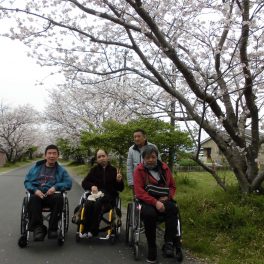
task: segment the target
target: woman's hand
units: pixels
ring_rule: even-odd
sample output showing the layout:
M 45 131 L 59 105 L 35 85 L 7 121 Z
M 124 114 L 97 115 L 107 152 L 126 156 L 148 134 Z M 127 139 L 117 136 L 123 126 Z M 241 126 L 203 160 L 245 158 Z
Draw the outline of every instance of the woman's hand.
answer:
M 156 209 L 160 212 L 164 212 L 165 210 L 165 206 L 164 205 L 161 201 L 157 201 L 156 204 Z
M 98 187 L 96 186 L 92 186 L 91 189 L 92 194 L 94 194 L 98 193 Z
M 168 200 L 169 199 L 168 196 L 162 196 L 164 197 L 160 197 L 159 200 L 160 202 L 164 202 Z
M 117 174 L 116 178 L 117 182 L 120 182 L 122 179 L 121 169 L 119 169 L 121 168 L 117 169 Z

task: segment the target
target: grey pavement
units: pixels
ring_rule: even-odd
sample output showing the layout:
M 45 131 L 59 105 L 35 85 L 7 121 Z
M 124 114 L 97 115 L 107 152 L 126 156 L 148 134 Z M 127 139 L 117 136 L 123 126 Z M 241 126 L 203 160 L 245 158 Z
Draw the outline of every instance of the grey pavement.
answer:
M 184 260 L 180 263 L 187 264 L 206 264 L 206 261 L 204 260 L 200 260 L 197 258 L 191 255 L 191 253 L 186 249 L 184 249 Z M 162 238 L 164 233 L 163 232 L 160 228 L 157 233 L 157 243 L 159 243 L 159 248 L 163 247 L 162 246 L 163 239 Z M 72 176 L 76 183 L 80 185 L 81 187 L 81 183 L 83 179 L 81 176 L 76 175 L 72 174 L 71 176 Z M 122 210 L 122 218 L 123 228 L 125 228 L 126 217 L 126 213 L 127 209 L 123 207 Z M 178 263 L 174 260 L 171 261 L 173 262 L 163 262 L 161 255 L 159 258 L 159 262 L 160 264 L 165 263 Z M 146 248 L 146 242 L 144 238 L 144 236 L 141 240 L 142 244 L 143 245 L 141 246 Z M 145 253 L 146 254 L 146 250 L 143 248 L 142 249 L 141 247 L 141 252 L 143 251 L 144 253 L 141 257 L 142 258 L 144 259 L 144 255 Z M 122 231 L 125 232 L 125 230 Z
M 31 166 L 28 166 L 0 174 L 0 191 L 1 195 L 0 204 L 0 211 L 1 215 L 0 226 L 0 264 L 58 264 L 65 263 L 69 264 L 86 263 L 86 264 L 93 263 L 109 263 L 126 264 L 145 263 L 146 249 L 142 244 L 142 251 L 140 261 L 134 262 L 132 249 L 125 244 L 124 239 L 124 230 L 121 231 L 120 239 L 113 246 L 109 241 L 99 240 L 100 239 L 83 240 L 79 243 L 75 242 L 76 226 L 70 222 L 66 240 L 63 246 L 58 246 L 56 240 L 52 240 L 46 239 L 42 242 L 30 242 L 27 248 L 22 248 L 18 247 L 17 242 L 20 236 L 20 221 L 22 200 L 25 195 L 25 191 L 23 185 L 24 177 Z M 80 185 L 81 180 L 78 176 L 73 176 L 74 182 L 72 190 L 67 194 L 69 200 L 70 212 L 70 218 L 74 209 L 78 203 L 83 191 Z M 188 264 L 201 264 L 187 253 L 183 263 Z M 176 263 L 175 259 L 164 259 L 159 250 L 159 263 L 162 264 Z

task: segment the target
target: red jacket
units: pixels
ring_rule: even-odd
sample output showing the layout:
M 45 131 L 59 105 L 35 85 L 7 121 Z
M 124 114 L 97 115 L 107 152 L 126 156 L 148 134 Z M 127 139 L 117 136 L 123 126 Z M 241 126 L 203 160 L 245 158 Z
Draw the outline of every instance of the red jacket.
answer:
M 155 206 L 157 201 L 157 199 L 150 195 L 146 192 L 145 187 L 147 179 L 147 175 L 149 178 L 149 184 L 158 185 L 158 181 L 153 177 L 151 175 L 144 167 L 144 163 L 140 163 L 136 168 L 133 175 L 134 181 L 134 189 L 136 197 L 146 203 Z M 176 192 L 176 186 L 170 170 L 166 163 L 162 162 L 161 167 L 162 165 L 162 170 L 164 171 L 164 175 L 166 179 L 167 184 L 169 188 L 169 198 L 172 200 Z

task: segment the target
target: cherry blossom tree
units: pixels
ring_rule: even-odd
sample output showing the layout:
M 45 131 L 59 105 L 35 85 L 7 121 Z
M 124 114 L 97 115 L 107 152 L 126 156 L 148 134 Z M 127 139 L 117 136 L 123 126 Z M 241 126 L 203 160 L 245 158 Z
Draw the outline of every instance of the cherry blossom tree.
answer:
M 26 105 L 13 108 L 2 103 L 0 106 L 0 147 L 1 151 L 5 153 L 7 158 L 7 162 L 15 162 L 22 158 L 23 156 L 31 150 L 33 146 L 40 146 L 36 144 L 38 143 L 37 135 L 39 135 L 39 131 L 37 128 L 36 123 L 39 122 L 39 117 L 37 112 L 31 107 Z
M 51 90 L 49 95 L 50 99 L 45 111 L 45 120 L 49 125 L 49 129 L 53 131 L 58 135 L 66 138 L 71 139 L 72 143 L 76 144 L 80 137 L 82 131 L 88 131 L 92 128 L 100 127 L 105 120 L 112 119 L 116 120 L 120 122 L 125 122 L 132 118 L 130 109 L 125 108 L 121 101 L 112 98 L 104 88 L 102 84 L 90 86 L 82 86 L 66 85 L 59 86 L 58 89 Z
M 32 53 L 42 65 L 60 65 L 65 75 L 67 83 L 77 83 L 81 85 L 94 84 L 121 79 L 140 80 L 147 90 L 157 91 L 161 89 L 171 96 L 177 103 L 180 119 L 192 120 L 214 140 L 234 171 L 242 192 L 249 192 L 259 188 L 264 179 L 264 172 L 258 168 L 258 154 L 264 139 L 260 132 L 262 126 L 263 102 L 264 37 L 263 24 L 264 20 L 263 1 L 236 0 L 220 1 L 182 0 L 178 1 L 168 0 L 116 0 L 112 1 L 102 0 L 80 1 L 73 0 L 39 1 L 25 1 L 2 2 L 0 7 L 2 20 L 12 20 L 12 26 L 8 34 L 9 37 L 21 39 L 24 43 L 32 47 Z M 225 184 L 214 170 L 204 166 L 224 189 Z M 246 129 L 250 129 L 250 138 L 246 137 Z M 198 151 L 196 157 L 198 161 L 199 143 L 198 137 Z

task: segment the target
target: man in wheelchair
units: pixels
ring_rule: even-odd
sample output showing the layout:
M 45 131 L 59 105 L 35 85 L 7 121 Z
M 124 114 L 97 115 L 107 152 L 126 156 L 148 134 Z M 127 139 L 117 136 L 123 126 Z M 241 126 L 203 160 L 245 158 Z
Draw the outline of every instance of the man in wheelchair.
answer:
M 163 218 L 165 222 L 165 236 L 164 234 L 165 243 L 163 247 L 163 254 L 168 257 L 173 257 L 174 253 L 174 247 L 176 247 L 176 254 L 182 254 L 180 241 L 176 241 L 177 229 L 178 209 L 174 200 L 173 200 L 176 190 L 175 182 L 172 176 L 171 172 L 166 164 L 158 160 L 158 150 L 152 146 L 146 146 L 142 154 L 143 162 L 137 166 L 134 172 L 134 189 L 137 200 L 138 198 L 142 204 L 141 213 L 144 225 L 148 248 L 147 263 L 156 263 L 157 259 L 156 232 L 156 226 L 159 219 Z
M 123 191 L 124 187 L 124 184 L 120 170 L 112 166 L 109 161 L 108 154 L 105 150 L 101 149 L 96 151 L 95 157 L 97 164 L 96 166 L 92 167 L 88 174 L 82 182 L 82 186 L 85 191 L 89 191 L 91 193 L 85 203 L 84 212 L 84 226 L 83 235 L 85 235 L 89 238 L 98 235 L 99 229 L 100 220 L 102 213 L 108 211 L 112 208 L 116 207 L 116 202 L 119 192 Z
M 43 218 L 42 214 L 43 208 L 50 208 L 50 213 L 48 234 L 48 238 L 54 239 L 58 237 L 58 223 L 63 207 L 63 196 L 60 192 L 72 189 L 72 181 L 67 171 L 61 166 L 57 162 L 59 155 L 59 148 L 55 145 L 48 145 L 45 150 L 45 159 L 37 162 L 29 171 L 25 178 L 24 185 L 26 189 L 30 194 L 30 197 L 27 208 L 29 217 L 29 230 L 33 232 L 33 237 L 34 241 L 43 241 L 47 233 L 47 227 L 43 223 Z

